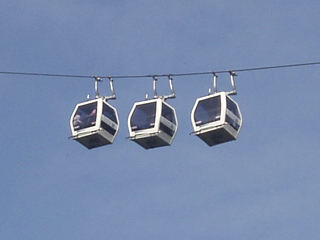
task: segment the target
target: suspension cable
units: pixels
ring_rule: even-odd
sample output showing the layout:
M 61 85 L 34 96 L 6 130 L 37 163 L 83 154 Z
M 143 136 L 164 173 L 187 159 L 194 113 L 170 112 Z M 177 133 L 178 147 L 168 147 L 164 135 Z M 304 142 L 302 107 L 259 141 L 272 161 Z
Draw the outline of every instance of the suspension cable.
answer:
M 320 65 L 320 62 L 310 62 L 308 63 L 302 63 L 282 65 L 269 66 L 250 68 L 235 69 L 227 70 L 211 71 L 199 72 L 181 73 L 159 74 L 137 75 L 117 75 L 113 76 L 113 75 L 104 76 L 98 75 L 102 78 L 124 79 L 141 78 L 162 77 L 166 77 L 170 76 L 175 77 L 192 76 L 203 75 L 223 73 L 238 72 L 258 71 L 274 69 L 287 68 L 299 67 L 315 65 Z M 34 76 L 51 77 L 55 77 L 78 78 L 94 78 L 97 76 L 83 75 L 61 74 L 40 73 L 26 72 L 3 71 L 0 71 L 0 74 L 15 75 Z

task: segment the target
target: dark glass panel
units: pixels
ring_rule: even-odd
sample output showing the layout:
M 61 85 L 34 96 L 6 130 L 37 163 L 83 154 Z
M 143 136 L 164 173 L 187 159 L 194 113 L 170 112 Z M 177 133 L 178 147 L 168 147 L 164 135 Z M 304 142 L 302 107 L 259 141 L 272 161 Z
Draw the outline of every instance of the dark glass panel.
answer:
M 227 115 L 226 117 L 226 121 L 236 130 L 238 130 L 240 127 L 240 125 L 233 119 L 229 116 Z
M 175 132 L 175 131 L 168 127 L 162 123 L 160 123 L 160 129 L 164 132 L 170 136 L 173 136 Z
M 227 109 L 228 109 L 235 115 L 240 119 L 240 114 L 236 103 L 234 103 L 227 95 Z
M 152 103 L 137 105 L 131 117 L 131 118 L 130 122 L 132 131 L 135 131 L 144 129 L 153 128 L 155 123 L 156 107 L 156 102 L 152 102 Z
M 77 111 L 73 119 L 73 122 L 74 130 L 77 130 L 75 131 L 89 127 L 95 126 L 96 122 L 97 108 L 97 102 L 93 102 L 95 103 L 86 104 L 86 105 L 79 106 Z
M 116 131 L 116 130 L 107 124 L 102 121 L 101 123 L 101 127 L 111 134 L 111 135 L 115 135 Z
M 103 106 L 103 115 L 105 116 L 115 123 L 118 124 L 115 110 L 113 109 L 108 105 L 104 103 Z
M 218 96 L 199 101 L 194 114 L 194 119 L 197 127 L 198 126 L 208 123 L 220 120 L 221 112 L 221 102 L 220 95 Z
M 172 109 L 165 104 L 162 104 L 162 111 L 161 115 L 165 118 L 171 122 L 176 125 L 176 121 L 175 116 L 173 109 Z
M 230 110 L 240 121 L 240 115 L 239 110 L 236 104 L 228 97 L 227 98 L 227 109 Z M 240 126 L 236 120 L 236 119 L 231 118 L 227 113 L 226 120 L 235 130 L 237 130 L 241 127 Z

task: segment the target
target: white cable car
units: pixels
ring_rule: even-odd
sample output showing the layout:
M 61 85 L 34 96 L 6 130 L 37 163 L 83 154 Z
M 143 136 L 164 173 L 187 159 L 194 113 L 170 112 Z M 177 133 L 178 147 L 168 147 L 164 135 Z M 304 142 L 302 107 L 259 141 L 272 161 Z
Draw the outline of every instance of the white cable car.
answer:
M 115 99 L 116 97 L 113 87 L 113 79 L 109 77 L 112 96 L 106 97 L 100 97 L 98 91 L 98 83 L 102 78 L 96 77 L 95 85 L 96 97 L 95 99 L 86 101 L 81 103 L 77 104 L 71 116 L 70 121 L 70 125 L 72 133 L 71 138 L 77 141 L 89 149 L 90 149 L 110 144 L 112 144 L 118 132 L 119 128 L 119 121 L 117 111 L 114 107 L 106 101 L 110 99 Z
M 217 92 L 217 76 L 218 75 L 214 74 L 214 93 L 207 96 L 201 97 L 197 99 L 191 113 L 191 120 L 193 127 L 194 131 L 193 133 L 205 142 L 207 145 L 212 146 L 234 140 L 236 140 L 241 129 L 242 125 L 242 117 L 240 109 L 238 105 L 229 95 L 236 95 L 237 93 L 234 80 L 234 76 L 236 76 L 236 73 L 230 72 L 231 83 L 234 91 L 228 92 Z
M 171 98 L 175 98 L 175 95 L 172 82 L 172 79 L 169 75 L 169 80 L 171 92 L 171 95 L 165 96 L 157 96 L 156 83 L 157 79 L 155 76 L 153 82 L 154 98 L 152 99 L 134 103 L 133 107 L 129 115 L 128 120 L 128 125 L 130 137 L 129 138 L 137 143 L 146 149 L 148 149 L 171 145 L 174 138 L 177 132 L 178 122 L 175 109 L 166 102 L 166 99 Z

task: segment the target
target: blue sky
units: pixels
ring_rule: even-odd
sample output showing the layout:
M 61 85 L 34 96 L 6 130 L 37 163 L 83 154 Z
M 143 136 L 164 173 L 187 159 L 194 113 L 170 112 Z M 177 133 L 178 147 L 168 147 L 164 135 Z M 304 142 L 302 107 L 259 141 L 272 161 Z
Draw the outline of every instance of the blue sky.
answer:
M 318 202 L 320 197 L 319 128 L 316 121 L 320 118 L 319 101 L 319 66 L 314 66 L 248 72 L 240 72 L 236 80 L 238 95 L 233 98 L 239 103 L 243 117 L 243 127 L 237 141 L 210 148 L 197 138 L 188 134 L 192 131 L 190 112 L 197 97 L 204 96 L 212 85 L 212 76 L 206 75 L 174 78 L 177 99 L 167 101 L 177 109 L 180 128 L 172 146 L 147 151 L 128 139 L 127 118 L 133 103 L 144 99 L 146 93 L 152 94 L 152 79 L 114 79 L 117 100 L 109 102 L 119 110 L 120 131 L 113 145 L 91 150 L 68 138 L 71 134 L 69 120 L 75 105 L 85 100 L 87 94 L 94 94 L 94 79 L 55 78 L 1 74 L 0 105 L 2 109 L 0 143 L 1 162 L 0 173 L 0 239 L 120 239 L 227 239 L 319 239 L 320 210 Z M 213 71 L 319 61 L 319 1 L 314 1 L 218 1 L 212 0 L 186 1 L 107 1 L 37 0 L 15 1 L 2 0 L 0 11 L 0 71 L 34 72 L 85 75 L 135 75 Z M 219 85 L 221 90 L 229 90 L 229 74 L 220 74 Z M 159 94 L 168 92 L 167 79 L 159 79 Z M 101 93 L 109 93 L 108 84 L 106 80 L 101 86 Z

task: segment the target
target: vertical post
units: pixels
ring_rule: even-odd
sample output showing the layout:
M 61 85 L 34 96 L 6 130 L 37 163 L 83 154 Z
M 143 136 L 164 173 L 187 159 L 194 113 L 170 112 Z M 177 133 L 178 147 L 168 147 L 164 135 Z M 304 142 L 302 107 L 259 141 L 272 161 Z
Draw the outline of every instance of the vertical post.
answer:
M 109 78 L 111 93 L 113 94 L 110 96 L 106 97 L 107 100 L 112 99 L 116 99 L 116 94 L 114 88 L 113 82 L 113 78 L 111 77 L 107 77 Z
M 157 89 L 156 90 L 156 85 L 158 78 L 155 76 L 153 76 L 153 86 L 154 98 L 158 98 Z
M 173 79 L 171 75 L 168 76 L 169 82 L 171 93 L 168 97 L 167 95 L 167 98 L 175 98 L 176 96 L 173 84 Z
M 230 79 L 232 87 L 233 90 L 229 92 L 228 91 L 228 95 L 236 95 L 237 93 L 236 87 L 235 83 L 234 76 L 237 76 L 236 72 L 231 71 L 229 72 L 230 74 Z
M 95 79 L 95 92 L 96 96 L 94 97 L 99 98 L 98 83 L 99 82 L 103 81 L 102 80 L 100 77 L 96 76 L 94 77 Z
M 173 84 L 173 79 L 171 75 L 168 75 L 169 85 L 171 93 L 170 95 L 166 95 L 162 97 L 164 100 L 171 98 L 175 98 L 176 96 Z
M 217 93 L 218 91 L 217 85 L 217 81 L 218 75 L 217 74 L 213 72 L 213 79 L 214 93 Z

